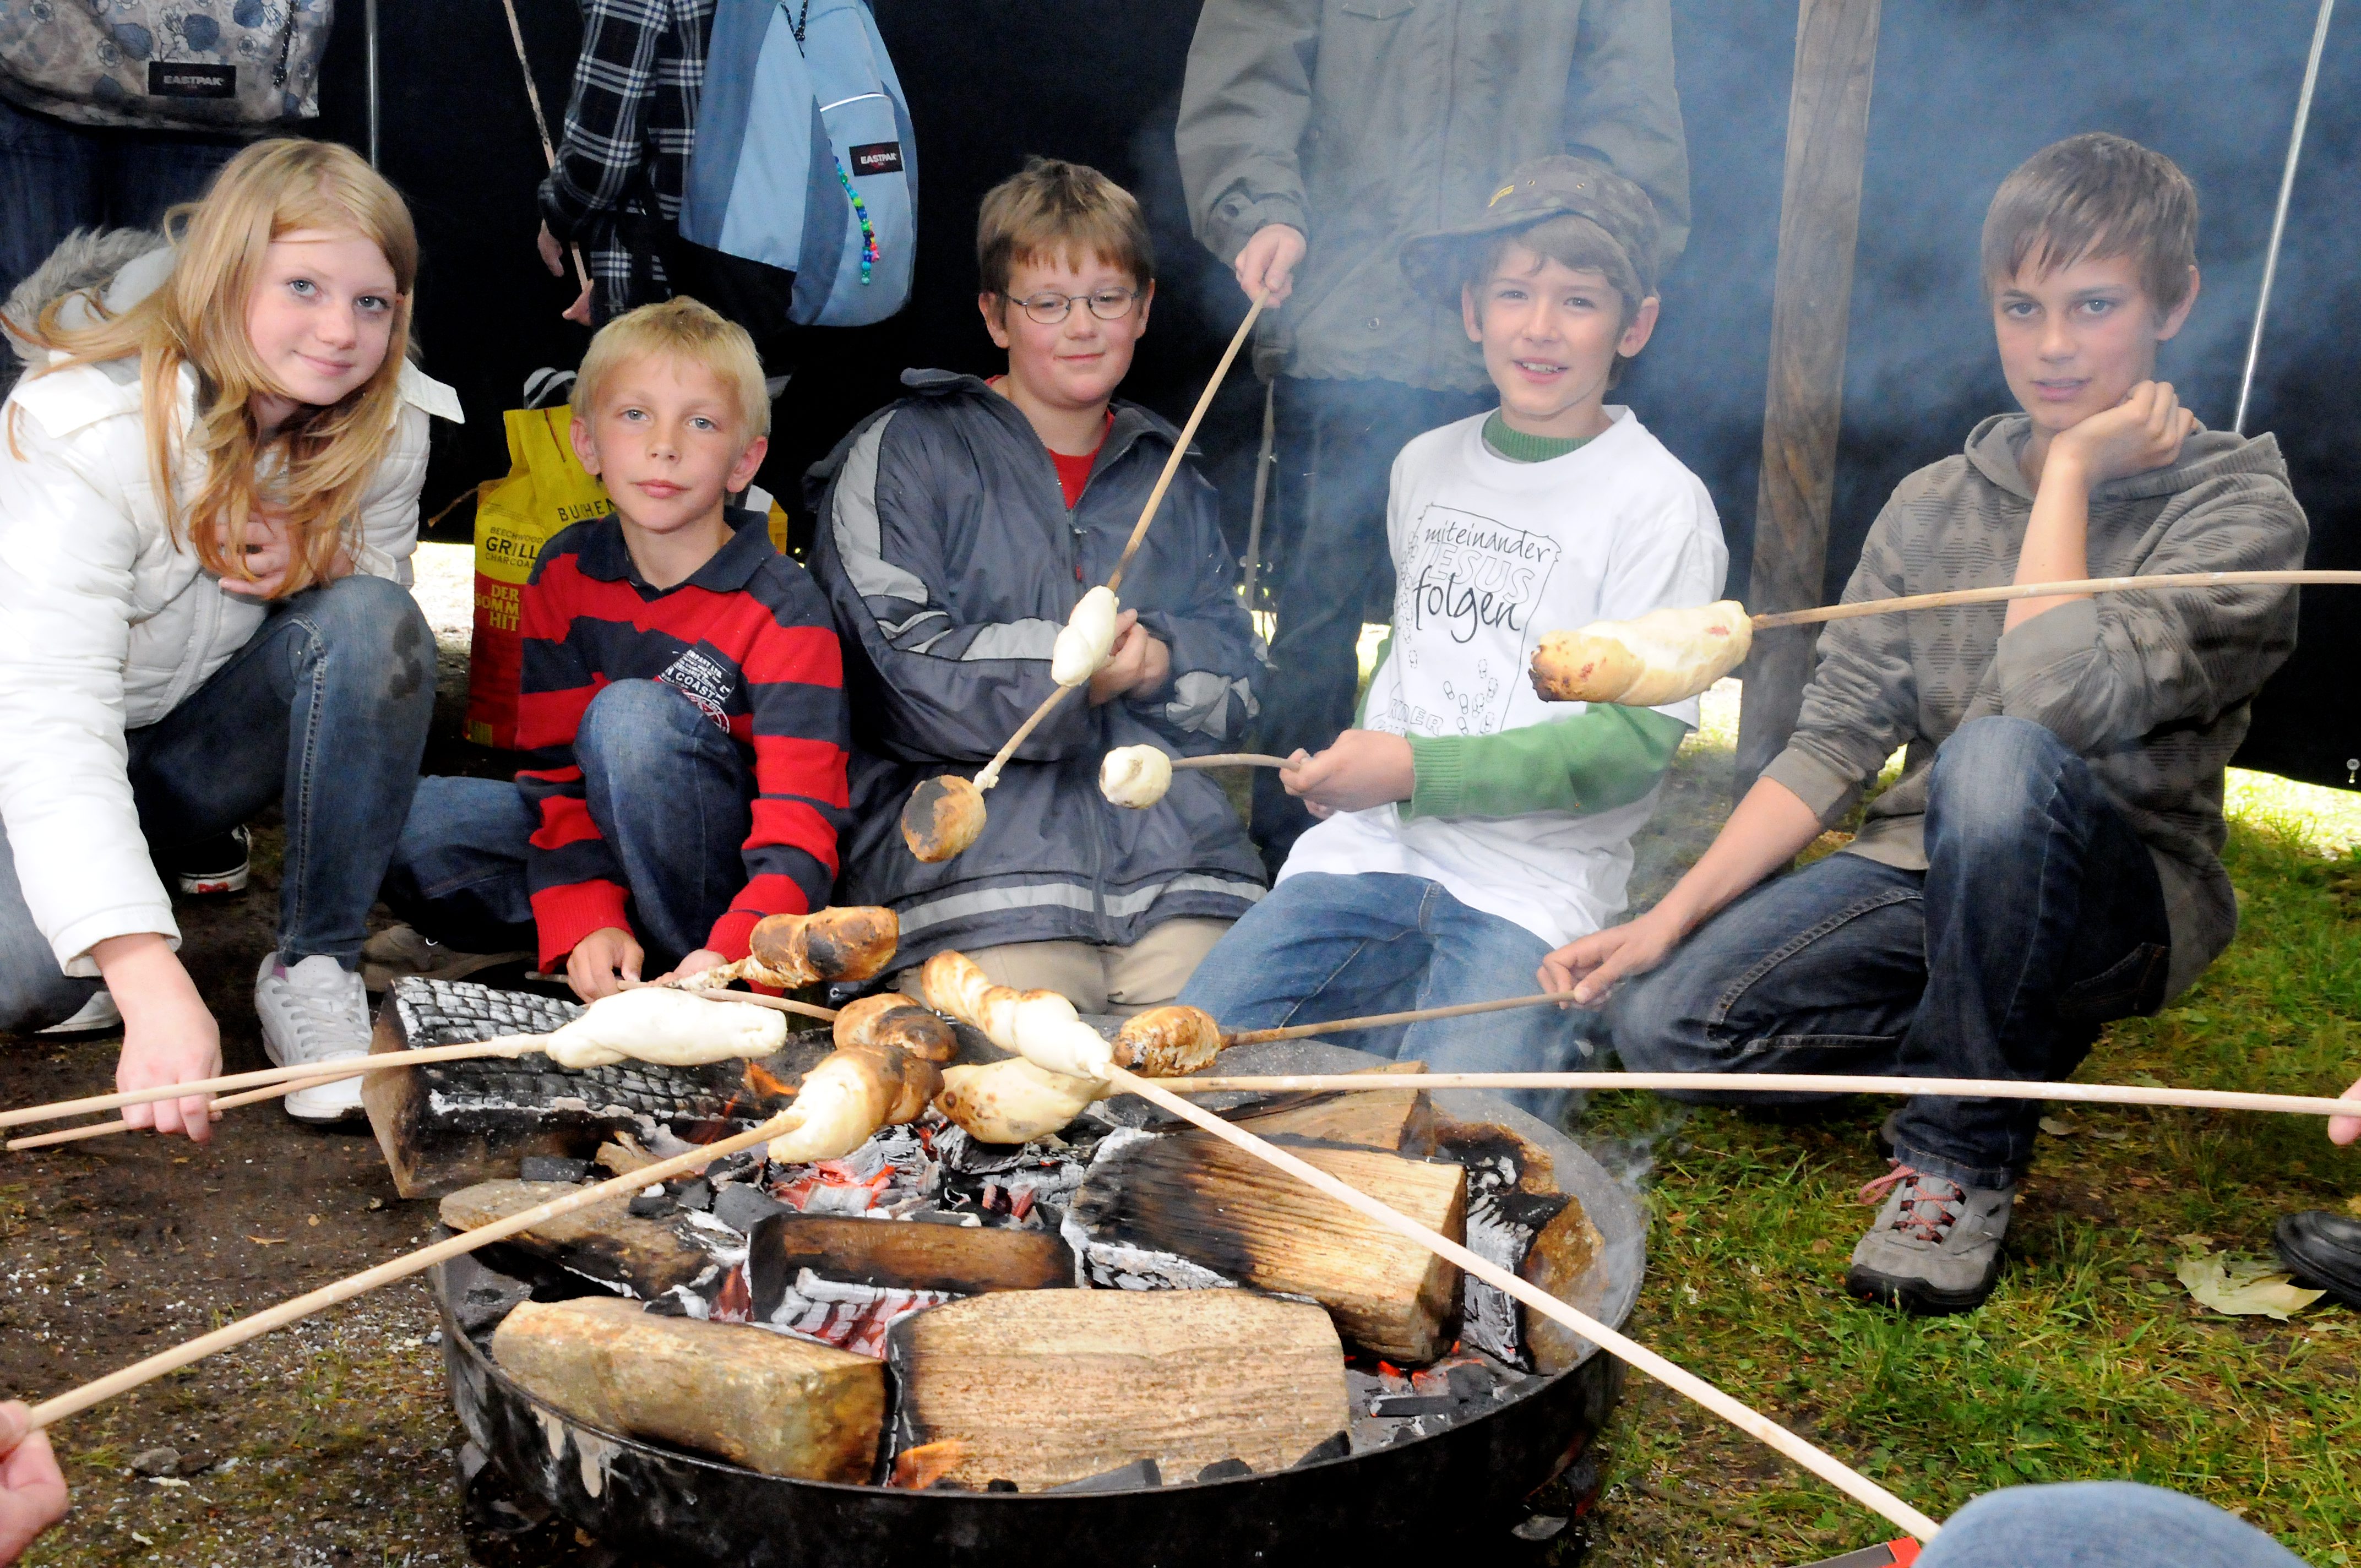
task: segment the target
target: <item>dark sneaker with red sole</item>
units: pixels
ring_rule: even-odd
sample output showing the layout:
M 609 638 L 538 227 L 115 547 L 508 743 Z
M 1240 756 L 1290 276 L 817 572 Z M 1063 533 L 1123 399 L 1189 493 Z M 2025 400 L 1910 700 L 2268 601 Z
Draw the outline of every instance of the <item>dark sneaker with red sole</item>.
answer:
M 171 872 L 177 891 L 183 896 L 213 896 L 240 893 L 247 887 L 250 876 L 250 832 L 241 825 L 215 838 L 177 849 L 171 854 Z

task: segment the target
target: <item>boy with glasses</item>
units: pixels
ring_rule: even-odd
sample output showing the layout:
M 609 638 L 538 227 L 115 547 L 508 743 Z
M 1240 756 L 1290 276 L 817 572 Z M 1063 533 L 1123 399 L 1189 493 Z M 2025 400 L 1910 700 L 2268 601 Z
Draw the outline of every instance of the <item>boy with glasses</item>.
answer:
M 807 480 L 819 525 L 813 564 L 843 632 L 854 718 L 853 828 L 846 842 L 840 897 L 898 911 L 906 977 L 937 949 L 960 948 L 1000 983 L 1060 991 L 1087 1012 L 1126 1013 L 1172 999 L 1215 938 L 1264 892 L 1261 864 L 1216 783 L 1201 772 L 1181 772 L 1160 804 L 1143 811 L 1114 807 L 1099 795 L 1096 769 L 1109 749 L 1145 742 L 1176 754 L 1233 750 L 1254 707 L 1259 656 L 1219 531 L 1212 487 L 1184 466 L 1125 577 L 1115 652 L 1079 701 L 1060 705 L 1003 770 L 981 837 L 956 859 L 928 865 L 914 858 L 897 829 L 902 806 L 921 781 L 949 772 L 973 774 L 1052 690 L 1051 646 L 1077 600 L 1111 572 L 1177 435 L 1148 411 L 1113 400 L 1153 305 L 1153 257 L 1137 201 L 1093 169 L 1038 159 L 985 196 L 979 219 L 980 311 L 1008 370 L 988 379 L 934 369 L 905 372 L 909 395 L 861 423 Z

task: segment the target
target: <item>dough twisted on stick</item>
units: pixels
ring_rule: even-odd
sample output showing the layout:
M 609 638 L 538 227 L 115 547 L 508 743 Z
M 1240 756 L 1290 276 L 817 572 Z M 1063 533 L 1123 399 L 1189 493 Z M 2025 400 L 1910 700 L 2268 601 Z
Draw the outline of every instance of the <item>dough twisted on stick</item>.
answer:
M 717 988 L 739 979 L 791 990 L 823 981 L 861 981 L 875 977 L 892 959 L 898 946 L 898 916 L 889 908 L 875 906 L 833 906 L 807 914 L 770 916 L 758 922 L 751 934 L 749 957 L 671 983 Z
M 1116 593 L 1106 586 L 1093 587 L 1075 606 L 1067 625 L 1058 634 L 1052 646 L 1051 674 L 1056 685 L 1068 687 L 1084 685 L 1105 664 L 1112 650 L 1119 609 Z
M 955 1066 L 942 1072 L 943 1087 L 934 1102 L 937 1109 L 979 1141 L 996 1144 L 1024 1144 L 1062 1130 L 1091 1104 L 1113 1092 L 1110 1082 L 1050 1072 L 1018 1056 L 988 1064 Z
M 857 1150 L 882 1127 L 915 1119 L 940 1090 L 943 1077 L 934 1064 L 909 1057 L 891 1046 L 836 1050 L 806 1074 L 793 1107 L 785 1114 L 792 1124 L 769 1145 L 768 1158 L 785 1165 L 842 1157 Z
M 1193 1006 L 1175 1003 L 1149 1008 L 1127 1020 L 1115 1036 L 1114 1059 L 1115 1064 L 1148 1077 L 1176 1077 L 1196 1072 L 1212 1065 L 1224 1043 L 1220 1026 L 1211 1015 Z
M 994 984 L 970 958 L 950 949 L 928 958 L 921 971 L 921 987 L 931 1007 L 980 1030 L 994 1043 L 1052 1072 L 1095 1080 L 1106 1077 L 1113 1065 L 1113 1044 L 1080 1018 L 1071 1002 L 1046 990 L 1024 991 Z
M 949 1062 L 957 1053 L 957 1036 L 949 1022 L 905 996 L 890 992 L 860 999 L 840 1009 L 832 1025 L 832 1041 L 840 1049 L 890 1045 L 911 1056 L 937 1063 Z
M 1658 707 L 1699 694 L 1742 662 L 1751 647 L 1752 623 L 1742 605 L 1733 599 L 1702 607 L 1657 609 L 1629 621 L 1598 621 L 1576 630 L 1547 633 L 1533 655 L 1531 676 L 1536 693 L 1545 700 L 1609 703 L 1638 707 Z
M 669 1066 L 693 1066 L 735 1058 L 752 1059 L 769 1056 L 785 1047 L 787 1033 L 785 1015 L 763 1009 L 652 987 L 617 992 L 594 1001 L 582 1014 L 545 1036 L 539 1048 L 562 1067 L 577 1069 L 606 1066 L 629 1059 Z

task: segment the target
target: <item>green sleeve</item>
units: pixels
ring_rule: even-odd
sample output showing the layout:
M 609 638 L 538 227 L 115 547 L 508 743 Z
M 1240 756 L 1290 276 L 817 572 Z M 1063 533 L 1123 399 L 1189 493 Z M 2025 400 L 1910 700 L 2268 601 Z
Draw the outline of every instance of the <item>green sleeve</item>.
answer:
M 1655 710 L 1600 704 L 1569 718 L 1480 737 L 1409 737 L 1416 769 L 1413 796 L 1399 807 L 1402 817 L 1498 818 L 1547 811 L 1582 815 L 1608 810 L 1642 799 L 1664 774 L 1689 726 Z

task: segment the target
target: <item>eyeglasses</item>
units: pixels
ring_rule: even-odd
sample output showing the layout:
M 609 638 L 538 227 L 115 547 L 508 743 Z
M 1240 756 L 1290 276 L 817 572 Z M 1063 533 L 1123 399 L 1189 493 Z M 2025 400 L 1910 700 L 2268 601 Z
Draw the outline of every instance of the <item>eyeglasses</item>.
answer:
M 1103 321 L 1116 321 L 1126 316 L 1142 295 L 1142 291 L 1127 289 L 1104 289 L 1086 294 L 1043 293 L 1015 302 L 1033 322 L 1046 325 L 1065 322 L 1075 303 L 1086 302 L 1093 315 Z

